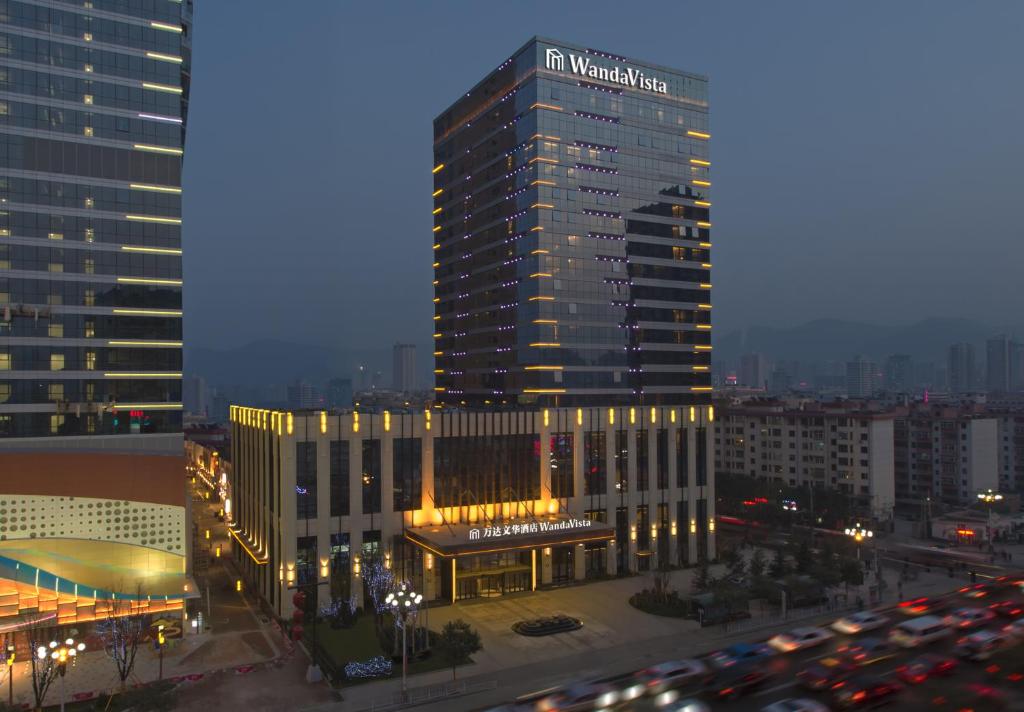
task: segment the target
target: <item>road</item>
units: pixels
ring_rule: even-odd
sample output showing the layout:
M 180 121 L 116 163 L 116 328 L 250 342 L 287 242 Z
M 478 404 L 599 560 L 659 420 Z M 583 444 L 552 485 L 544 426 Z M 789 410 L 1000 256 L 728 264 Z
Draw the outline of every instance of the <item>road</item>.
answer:
M 906 685 L 902 693 L 893 701 L 893 705 L 909 710 L 955 710 L 1024 709 L 1024 643 L 998 654 L 984 663 L 962 661 L 950 678 L 931 679 L 920 685 Z M 825 644 L 808 650 L 775 656 L 758 665 L 772 674 L 761 688 L 732 702 L 720 702 L 707 692 L 698 691 L 689 695 L 710 704 L 713 710 L 759 710 L 775 702 L 789 698 L 811 698 L 831 707 L 832 703 L 828 694 L 810 692 L 799 687 L 796 674 L 811 664 L 835 658 L 840 647 L 868 637 L 887 638 L 888 628 L 883 628 L 857 636 L 837 635 Z M 954 634 L 946 639 L 917 649 L 891 648 L 879 654 L 875 660 L 854 676 L 893 676 L 898 667 L 925 653 L 953 656 L 953 649 L 960 634 Z M 981 601 L 968 599 L 954 592 L 946 598 L 949 608 L 982 606 L 1000 600 L 1013 600 L 1024 603 L 1024 596 L 1016 588 L 1007 591 L 994 593 Z M 970 689 L 972 684 L 994 689 L 1003 696 L 1006 706 L 1001 708 L 989 700 L 979 697 L 978 688 Z M 616 706 L 616 710 L 658 710 L 651 699 L 644 699 Z M 899 611 L 886 611 L 891 627 L 910 618 Z M 998 617 L 991 627 L 1000 627 L 1009 621 Z M 610 682 L 621 686 L 622 675 L 616 675 Z

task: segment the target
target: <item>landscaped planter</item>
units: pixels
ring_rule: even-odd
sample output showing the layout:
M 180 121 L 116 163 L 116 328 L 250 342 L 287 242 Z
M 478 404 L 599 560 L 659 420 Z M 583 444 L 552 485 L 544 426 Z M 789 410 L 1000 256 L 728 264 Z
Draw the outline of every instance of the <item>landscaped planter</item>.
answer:
M 513 631 L 524 636 L 537 637 L 572 631 L 582 628 L 582 622 L 578 619 L 562 615 L 558 615 L 550 617 L 516 622 L 512 627 Z

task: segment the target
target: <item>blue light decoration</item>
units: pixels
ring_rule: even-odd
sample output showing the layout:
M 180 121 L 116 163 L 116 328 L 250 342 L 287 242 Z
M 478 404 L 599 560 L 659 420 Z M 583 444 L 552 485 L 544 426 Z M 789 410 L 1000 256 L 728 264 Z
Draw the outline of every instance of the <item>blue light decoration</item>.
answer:
M 307 495 L 308 493 L 308 489 L 303 487 L 297 486 L 296 487 L 296 493 L 299 495 Z
M 345 665 L 344 671 L 347 678 L 352 679 L 364 679 L 382 677 L 389 677 L 392 673 L 392 661 L 388 658 L 382 656 L 378 656 L 363 662 L 351 662 Z

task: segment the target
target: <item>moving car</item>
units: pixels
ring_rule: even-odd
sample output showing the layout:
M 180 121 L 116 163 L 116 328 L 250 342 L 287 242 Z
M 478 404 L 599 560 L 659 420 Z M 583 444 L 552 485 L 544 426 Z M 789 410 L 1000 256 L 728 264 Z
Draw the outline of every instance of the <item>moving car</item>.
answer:
M 1008 624 L 1002 628 L 1003 632 L 1008 633 L 1018 638 L 1024 638 L 1024 619 L 1019 619 Z
M 693 698 L 687 698 L 670 702 L 657 702 L 660 712 L 712 712 L 710 705 L 700 700 Z
M 709 655 L 709 659 L 713 667 L 719 669 L 725 669 L 740 663 L 745 663 L 753 661 L 762 661 L 775 655 L 775 651 L 767 645 L 760 643 L 755 644 L 739 643 Z
M 699 686 L 710 680 L 712 675 L 703 661 L 693 659 L 686 659 L 664 662 L 637 672 L 622 693 L 622 699 L 627 700 L 632 700 L 644 695 L 656 695 L 671 689 L 675 689 L 690 686 Z
M 536 709 L 540 712 L 589 712 L 593 710 L 602 710 L 617 704 L 620 698 L 616 689 L 609 684 L 601 683 L 581 683 L 555 692 L 537 702 Z
M 858 666 L 851 661 L 830 657 L 809 666 L 797 673 L 798 684 L 807 689 L 814 691 L 830 690 L 858 670 Z
M 956 609 L 946 616 L 943 620 L 946 625 L 952 627 L 962 630 L 968 630 L 981 627 L 989 623 L 995 618 L 995 614 L 988 609 L 980 608 L 965 607 Z
M 788 632 L 775 635 L 767 642 L 771 647 L 781 652 L 789 652 L 814 647 L 825 643 L 833 637 L 833 633 L 822 628 L 812 627 L 801 627 Z
M 902 613 L 909 616 L 916 616 L 934 614 L 945 609 L 946 603 L 939 600 L 927 597 L 920 597 L 899 603 L 898 610 Z
M 889 657 L 894 654 L 893 646 L 887 641 L 881 638 L 867 637 L 853 643 L 841 646 L 837 650 L 845 660 L 859 666 L 865 666 Z
M 772 674 L 764 668 L 749 664 L 734 667 L 720 674 L 707 688 L 708 693 L 719 700 L 732 700 L 752 692 L 764 684 Z
M 890 700 L 902 691 L 902 685 L 893 680 L 877 677 L 867 677 L 848 681 L 841 687 L 835 690 L 833 697 L 835 705 L 841 709 L 851 709 L 873 707 L 884 703 Z
M 905 648 L 917 647 L 943 639 L 951 634 L 950 628 L 939 618 L 935 616 L 923 616 L 914 620 L 904 622 L 891 629 L 889 635 L 890 640 L 895 644 Z
M 955 659 L 944 656 L 932 654 L 924 654 L 895 669 L 897 676 L 904 682 L 911 684 L 920 684 L 933 677 L 945 677 L 951 675 L 957 667 L 957 663 Z
M 958 640 L 954 652 L 959 657 L 972 661 L 983 661 L 988 659 L 994 654 L 1002 650 L 1015 646 L 1020 641 L 1014 636 L 1007 633 L 986 630 L 973 633 Z
M 958 593 L 968 598 L 979 599 L 986 597 L 992 592 L 993 589 L 990 583 L 984 582 L 967 585 L 959 589 Z
M 829 712 L 828 707 L 821 703 L 815 700 L 804 698 L 792 699 L 792 698 L 779 701 L 762 708 L 761 712 Z
M 843 634 L 854 635 L 884 627 L 889 622 L 889 618 L 873 611 L 862 611 L 840 618 L 831 624 L 831 628 L 835 631 Z
M 1024 605 L 1015 601 L 1009 600 L 1005 600 L 992 603 L 987 608 L 998 616 L 1011 619 L 1015 619 L 1024 615 Z

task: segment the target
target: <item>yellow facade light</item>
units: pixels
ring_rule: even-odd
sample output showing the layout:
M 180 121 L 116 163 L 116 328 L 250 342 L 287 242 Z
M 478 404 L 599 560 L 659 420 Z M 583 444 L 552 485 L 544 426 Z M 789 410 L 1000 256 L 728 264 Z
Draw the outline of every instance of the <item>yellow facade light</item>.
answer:
M 180 25 L 174 25 L 166 23 L 156 21 L 152 21 L 149 23 L 151 28 L 158 29 L 177 33 L 181 33 L 184 31 Z
M 169 248 L 156 248 L 135 246 L 121 245 L 121 251 L 154 254 L 163 254 L 180 256 L 184 253 L 181 249 Z
M 180 156 L 183 156 L 183 149 L 144 144 L 133 144 L 133 148 L 137 150 L 158 153 L 162 153 Z
M 326 411 L 320 411 L 320 430 L 321 434 L 325 434 L 327 431 L 327 415 Z
M 529 344 L 530 347 L 537 347 L 541 348 L 552 347 L 560 347 L 560 343 L 556 342 L 534 342 Z
M 183 342 L 179 341 L 143 341 L 121 340 L 109 340 L 107 343 L 108 346 L 117 347 L 150 347 L 173 348 L 179 348 L 183 346 Z
M 705 228 L 710 228 L 712 227 L 712 223 L 704 221 L 699 221 L 696 223 L 698 227 Z
M 551 296 L 532 296 L 528 298 L 528 301 L 555 301 L 555 298 Z
M 700 200 L 695 200 L 694 203 L 695 206 L 704 207 L 711 207 L 712 204 L 708 201 Z
M 563 111 L 562 107 L 554 105 L 546 104 L 540 102 L 536 102 L 530 106 L 529 109 L 530 110 L 538 108 L 556 111 Z
M 650 533 L 652 541 L 657 539 L 657 526 L 653 524 L 652 524 L 650 528 Z
M 576 415 L 576 421 L 578 426 L 582 426 L 583 422 L 583 413 L 582 408 L 578 408 Z
M 443 189 L 439 188 L 432 193 L 432 197 L 436 197 L 435 198 L 439 196 L 443 193 Z
M 554 319 L 534 319 L 531 323 L 538 324 L 546 324 L 553 325 L 558 323 L 558 321 Z
M 562 394 L 566 392 L 566 389 L 557 389 L 554 388 L 550 389 L 524 389 L 523 394 Z
M 553 181 L 540 179 L 535 179 L 530 184 L 531 186 L 536 185 L 541 185 L 554 186 L 557 184 Z
M 651 406 L 650 411 L 650 422 L 653 424 L 657 423 L 656 422 L 656 408 Z
M 690 181 L 694 185 L 702 187 L 709 187 L 712 185 L 710 181 L 700 180 L 695 179 Z
M 704 139 L 710 139 L 711 135 L 708 133 L 697 131 L 691 130 L 687 130 L 687 136 L 695 138 Z
M 612 426 L 615 422 L 615 412 L 613 408 L 609 408 L 608 411 L 608 423 Z
M 432 215 L 436 215 L 441 213 L 442 212 L 442 208 L 441 207 L 437 207 L 432 211 Z
M 530 274 L 530 278 L 545 278 L 545 277 L 549 278 L 553 276 L 551 273 L 538 272 Z
M 174 194 L 181 194 L 183 190 L 179 187 L 158 185 L 150 184 L 130 183 L 129 187 L 134 190 L 169 193 Z
M 179 87 L 148 82 L 142 82 L 142 88 L 169 93 L 179 94 L 183 94 L 183 89 Z
M 359 413 L 353 410 L 353 414 L 352 429 L 353 433 L 357 433 L 359 430 Z
M 435 174 L 439 172 L 444 169 L 445 165 L 444 163 L 441 163 L 437 165 L 432 169 L 432 173 Z
M 389 411 L 385 410 L 383 414 L 384 422 L 384 428 L 386 432 L 390 431 L 391 425 L 391 416 Z
M 697 528 L 696 519 L 691 519 L 690 522 L 690 533 L 692 534 L 696 534 L 697 530 Z
M 711 165 L 709 161 L 703 160 L 702 159 L 690 158 L 690 163 L 694 165 L 707 167 Z
M 689 418 L 690 422 L 695 422 L 696 418 L 696 409 L 694 406 L 690 406 L 689 411 Z
M 293 413 L 289 412 L 287 414 L 287 426 L 286 428 L 288 436 L 293 434 L 294 420 Z
M 637 537 L 637 528 L 635 524 L 630 526 L 630 540 L 636 543 Z
M 116 280 L 118 283 L 131 284 L 150 284 L 176 286 L 182 286 L 182 280 L 168 279 L 145 278 L 123 277 L 117 277 Z
M 141 309 L 132 309 L 114 308 L 111 313 L 118 315 L 151 316 L 178 317 L 182 316 L 183 312 L 179 310 Z
M 432 228 L 432 232 L 437 233 L 435 232 L 439 232 L 442 229 L 440 225 L 436 225 Z M 440 246 L 438 244 L 435 248 L 435 249 Z
M 629 413 L 629 421 L 631 425 L 636 423 L 635 422 L 635 408 L 631 407 L 630 406 Z
M 671 525 L 670 533 L 674 538 L 677 534 L 677 522 L 672 520 Z
M 431 412 L 429 409 L 425 409 L 425 429 L 429 431 L 431 428 Z
M 715 518 L 710 516 L 708 524 L 709 532 L 714 533 L 715 529 Z
M 531 371 L 559 371 L 563 370 L 563 366 L 557 365 L 532 365 L 528 366 L 524 366 L 524 370 Z
M 694 348 L 697 351 L 710 351 L 714 348 L 710 345 L 695 345 Z
M 674 408 L 670 410 L 670 422 L 674 424 L 676 421 L 676 412 L 675 408 Z
M 181 372 L 106 372 L 102 375 L 106 378 L 169 378 L 173 379 L 178 378 L 182 378 Z
M 544 408 L 543 413 L 543 421 L 544 427 L 548 427 L 549 425 L 549 410 Z
M 709 406 L 708 409 L 708 418 L 710 422 L 714 422 L 714 406 Z
M 714 389 L 710 386 L 693 386 L 690 388 L 691 392 L 709 392 Z
M 130 221 L 180 225 L 182 224 L 182 218 L 171 218 L 155 216 L 151 216 L 132 214 L 126 214 L 124 218 Z
M 535 203 L 529 207 L 532 209 L 542 208 L 551 209 L 555 208 L 553 204 L 541 203 Z
M 712 288 L 712 284 L 710 283 L 700 283 L 699 285 L 701 289 L 710 289 Z
M 144 54 L 147 58 L 179 64 L 183 63 L 183 58 L 179 56 L 169 55 L 156 52 L 148 51 Z

